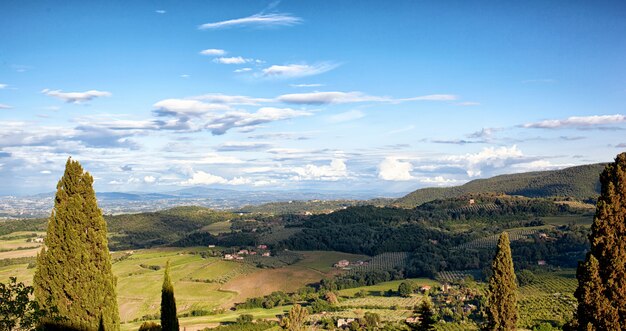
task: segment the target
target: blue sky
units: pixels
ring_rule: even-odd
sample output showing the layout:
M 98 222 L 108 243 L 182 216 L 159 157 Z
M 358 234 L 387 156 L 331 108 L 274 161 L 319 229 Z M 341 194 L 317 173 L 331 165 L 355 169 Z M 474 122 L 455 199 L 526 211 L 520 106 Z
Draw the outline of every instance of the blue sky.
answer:
M 95 177 L 96 191 L 163 191 L 192 186 L 250 189 L 360 190 L 388 196 L 427 186 L 447 186 L 504 173 L 552 169 L 581 164 L 609 161 L 626 147 L 626 3 L 617 1 L 172 1 L 57 2 L 8 0 L 0 2 L 0 176 L 2 196 L 53 191 L 68 156 L 78 159 Z

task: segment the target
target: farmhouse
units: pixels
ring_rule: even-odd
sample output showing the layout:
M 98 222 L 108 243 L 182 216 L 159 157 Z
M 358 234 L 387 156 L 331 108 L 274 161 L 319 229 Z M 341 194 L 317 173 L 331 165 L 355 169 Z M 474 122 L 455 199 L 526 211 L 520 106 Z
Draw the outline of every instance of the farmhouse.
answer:
M 353 318 L 347 318 L 345 319 L 338 319 L 337 322 L 337 327 L 342 327 L 347 326 L 352 322 L 356 320 Z
M 421 292 L 426 292 L 431 290 L 431 286 L 427 285 L 423 285 L 425 286 L 421 286 L 420 289 Z
M 208 248 L 214 248 L 217 246 L 213 245 L 208 245 Z
M 42 237 L 37 237 L 36 239 L 35 237 L 33 241 L 36 243 L 42 243 L 44 242 L 44 238 Z
M 342 268 L 346 267 L 350 265 L 350 262 L 347 260 L 340 260 L 333 266 L 337 268 Z
M 262 250 L 266 250 L 268 247 L 267 245 L 261 244 L 262 245 L 258 245 L 257 248 Z
M 271 253 L 269 252 L 266 252 L 262 253 L 262 256 L 265 257 L 270 257 L 271 255 Z
M 235 257 L 231 254 L 225 254 L 224 257 L 225 260 L 233 260 L 234 258 Z
M 544 266 L 548 263 L 544 260 L 540 260 L 536 263 L 541 266 Z
M 248 255 L 249 253 L 250 252 L 246 249 L 241 249 L 243 250 L 238 250 L 240 251 L 236 254 L 241 255 Z

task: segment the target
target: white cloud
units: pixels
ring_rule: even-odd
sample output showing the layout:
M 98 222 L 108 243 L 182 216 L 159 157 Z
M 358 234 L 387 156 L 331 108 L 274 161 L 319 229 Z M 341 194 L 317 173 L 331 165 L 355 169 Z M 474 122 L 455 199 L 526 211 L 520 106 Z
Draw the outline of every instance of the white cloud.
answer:
M 265 149 L 269 148 L 273 145 L 263 142 L 226 142 L 222 144 L 216 149 L 219 151 L 251 151 Z
M 347 167 L 344 159 L 333 159 L 329 165 L 324 165 L 318 166 L 309 164 L 304 167 L 296 167 L 291 170 L 298 175 L 291 178 L 294 180 L 312 180 L 335 181 L 344 178 L 348 176 Z
M 246 59 L 240 56 L 236 56 L 238 57 L 223 57 L 215 58 L 213 61 L 217 63 L 226 64 L 242 64 L 254 61 L 251 59 Z
M 232 95 L 227 95 L 216 93 L 211 94 L 207 94 L 194 97 L 192 99 L 196 100 L 200 100 L 211 103 L 220 103 L 232 105 L 258 105 L 262 103 L 265 103 L 273 101 L 271 99 L 259 98 L 255 98 L 246 96 Z
M 303 88 L 310 87 L 319 87 L 324 86 L 324 84 L 314 83 L 310 84 L 290 84 L 291 87 Z
M 51 171 L 49 170 L 44 170 L 40 171 L 40 174 L 51 174 Z
M 422 177 L 418 178 L 419 181 L 423 183 L 430 184 L 434 184 L 438 186 L 446 186 L 453 185 L 459 182 L 455 179 L 449 179 L 442 176 L 436 176 L 434 177 Z
M 509 147 L 488 147 L 477 153 L 457 156 L 451 156 L 447 158 L 450 161 L 463 163 L 466 169 L 466 172 L 469 177 L 475 177 L 481 175 L 483 167 L 501 168 L 512 163 L 523 163 L 527 161 L 522 152 L 516 145 Z
M 158 102 L 152 106 L 156 109 L 155 111 L 159 116 L 172 115 L 200 116 L 208 112 L 213 111 L 230 110 L 229 106 L 223 104 L 207 103 L 198 100 L 186 99 L 166 99 Z
M 559 169 L 570 166 L 572 166 L 575 164 L 554 164 L 549 161 L 545 160 L 538 160 L 525 163 L 515 164 L 510 167 L 518 171 L 522 171 L 526 172 L 533 171 L 541 171 Z
M 202 55 L 213 56 L 222 56 L 226 54 L 226 51 L 222 49 L 207 49 L 200 51 L 201 56 Z
M 0 109 L 12 109 L 12 107 L 8 105 L 4 104 L 0 104 Z
M 434 94 L 430 95 L 427 95 L 409 98 L 399 99 L 396 100 L 398 101 L 453 101 L 458 99 L 459 98 L 455 95 L 445 94 Z
M 112 95 L 110 92 L 105 91 L 91 90 L 83 92 L 63 92 L 60 90 L 53 90 L 45 89 L 40 93 L 53 97 L 57 98 L 69 103 L 74 103 L 76 104 L 88 101 L 100 97 L 108 97 Z
M 264 14 L 261 13 L 242 18 L 228 20 L 203 24 L 198 27 L 203 30 L 210 29 L 218 29 L 243 26 L 272 27 L 275 26 L 290 26 L 298 24 L 302 22 L 301 18 L 284 13 L 278 13 Z
M 239 177 L 234 177 L 233 179 L 229 180 L 223 177 L 215 175 L 202 171 L 195 171 L 189 179 L 185 181 L 181 182 L 181 185 L 187 186 L 194 185 L 212 185 L 216 184 L 229 185 L 238 185 L 253 184 L 253 181 L 247 178 Z
M 155 10 L 156 13 L 160 14 L 164 14 L 167 12 L 164 10 Z
M 339 65 L 337 64 L 325 62 L 311 65 L 305 64 L 274 65 L 271 66 L 262 70 L 264 76 L 268 77 L 277 78 L 292 78 L 310 76 L 320 74 L 334 69 Z
M 442 94 L 434 95 L 429 95 L 396 99 L 384 96 L 373 96 L 357 91 L 348 92 L 332 91 L 327 92 L 319 92 L 303 93 L 287 94 L 279 96 L 277 100 L 285 103 L 302 104 L 310 104 L 314 105 L 333 104 L 355 103 L 364 102 L 388 102 L 395 103 L 413 101 L 449 101 L 458 99 L 455 95 Z
M 279 96 L 277 100 L 285 103 L 298 104 L 307 104 L 314 105 L 333 104 L 353 103 L 364 102 L 369 102 L 373 101 L 375 102 L 388 101 L 389 98 L 380 97 L 367 95 L 361 92 L 313 92 L 309 93 L 303 93 L 287 94 Z
M 242 68 L 234 70 L 235 73 L 239 73 L 248 72 L 253 70 L 252 68 L 246 67 L 247 68 Z
M 358 110 L 351 110 L 349 111 L 329 116 L 328 120 L 333 123 L 338 123 L 350 121 L 358 119 L 365 117 L 365 115 L 362 111 Z
M 387 157 L 379 164 L 378 171 L 378 177 L 384 180 L 395 181 L 405 181 L 414 179 L 411 173 L 413 166 L 410 162 L 402 161 L 395 157 Z
M 0 84 L 0 89 L 4 89 L 9 85 L 6 84 Z
M 182 164 L 241 164 L 245 162 L 240 159 L 232 156 L 226 156 L 220 155 L 216 153 L 206 153 L 208 154 L 203 154 L 202 158 L 196 159 L 174 160 L 173 163 Z
M 180 75 L 181 78 L 185 78 L 186 79 L 192 77 L 188 74 L 184 74 Z
M 145 176 L 143 179 L 144 182 L 148 184 L 151 184 L 156 182 L 156 178 L 153 176 Z
M 233 111 L 227 112 L 223 115 L 217 116 L 211 119 L 205 126 L 205 128 L 210 130 L 215 135 L 221 135 L 233 128 L 250 128 L 265 123 L 305 116 L 309 116 L 313 114 L 307 111 L 295 110 L 288 108 L 263 107 L 252 113 L 241 111 Z
M 614 124 L 626 122 L 626 115 L 616 114 L 614 115 L 602 115 L 584 116 L 580 117 L 576 116 L 570 117 L 566 119 L 556 120 L 546 120 L 538 122 L 524 124 L 523 128 L 534 128 L 553 129 L 567 127 L 590 127 L 600 125 Z

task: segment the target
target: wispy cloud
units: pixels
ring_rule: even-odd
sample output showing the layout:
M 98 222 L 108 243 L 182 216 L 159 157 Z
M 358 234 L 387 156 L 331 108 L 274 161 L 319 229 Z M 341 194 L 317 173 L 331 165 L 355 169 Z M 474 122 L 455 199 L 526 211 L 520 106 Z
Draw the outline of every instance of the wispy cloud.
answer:
M 339 64 L 327 62 L 313 64 L 312 65 L 304 64 L 273 65 L 269 67 L 262 70 L 263 76 L 273 78 L 293 78 L 309 76 L 321 74 L 337 68 Z
M 314 83 L 310 84 L 290 84 L 291 87 L 301 88 L 312 87 L 319 87 L 324 86 L 324 84 Z
M 12 107 L 8 105 L 4 104 L 0 104 L 0 109 L 11 109 Z
M 161 14 L 165 14 L 167 12 L 164 10 L 155 10 L 155 13 Z
M 576 128 L 587 128 L 601 125 L 616 124 L 626 122 L 626 115 L 616 114 L 614 115 L 604 115 L 584 116 L 580 117 L 576 116 L 558 120 L 546 120 L 538 122 L 528 123 L 523 125 L 524 128 L 531 128 L 554 129 L 571 127 Z
M 194 185 L 212 185 L 216 184 L 229 185 L 239 185 L 252 184 L 252 180 L 241 177 L 236 177 L 229 180 L 223 177 L 202 171 L 195 171 L 189 179 L 185 181 L 181 182 L 181 185 L 187 186 Z
M 217 63 L 224 64 L 242 64 L 250 62 L 254 62 L 253 61 L 252 59 L 247 59 L 240 56 L 236 56 L 238 57 L 223 57 L 215 58 L 213 61 Z
M 74 103 L 76 104 L 88 101 L 100 97 L 107 97 L 111 96 L 111 93 L 106 91 L 91 90 L 83 92 L 63 92 L 60 90 L 53 90 L 45 89 L 40 93 L 53 97 L 60 99 L 68 103 Z
M 302 22 L 301 18 L 285 13 L 273 13 L 267 14 L 259 13 L 251 16 L 240 18 L 210 23 L 203 24 L 198 27 L 202 30 L 217 29 L 248 26 L 255 27 L 267 27 L 288 26 L 292 26 Z
M 0 84 L 0 89 L 4 89 L 9 86 L 7 85 L 9 84 Z
M 155 114 L 159 116 L 192 116 L 196 117 L 201 116 L 211 111 L 227 110 L 231 109 L 228 105 L 215 103 L 206 103 L 199 100 L 185 99 L 166 99 L 158 102 L 153 105 Z
M 328 120 L 333 123 L 339 123 L 344 122 L 351 121 L 365 117 L 365 113 L 359 110 L 351 110 L 349 111 L 332 115 L 328 117 Z
M 252 68 L 246 67 L 247 68 L 242 68 L 234 70 L 235 73 L 238 73 L 249 72 L 253 70 Z
M 255 151 L 267 149 L 272 147 L 272 144 L 264 142 L 226 142 L 217 147 L 217 150 L 222 152 L 245 151 Z
M 294 104 L 306 104 L 313 105 L 336 104 L 353 103 L 366 102 L 384 102 L 397 103 L 411 101 L 447 101 L 456 100 L 457 96 L 449 94 L 444 94 L 428 95 L 397 99 L 384 96 L 373 96 L 357 91 L 347 92 L 331 91 L 329 92 L 317 92 L 305 93 L 287 94 L 279 96 L 277 100 L 282 102 Z
M 191 99 L 206 101 L 204 102 L 225 104 L 234 105 L 258 105 L 262 103 L 272 102 L 272 99 L 262 98 L 257 98 L 245 96 L 235 95 L 228 95 L 217 93 L 211 93 L 194 97 Z
M 225 50 L 221 49 L 206 49 L 199 52 L 201 55 L 212 56 L 222 56 L 226 54 L 227 53 Z
M 252 129 L 252 128 L 265 123 L 291 119 L 293 118 L 312 115 L 311 112 L 286 108 L 263 107 L 252 113 L 241 111 L 235 111 L 227 112 L 223 115 L 217 116 L 211 119 L 203 128 L 210 130 L 215 135 L 220 135 L 225 133 L 232 128 L 243 128 Z
M 463 102 L 460 102 L 456 103 L 456 105 L 461 106 L 479 106 L 480 104 L 479 102 L 467 101 Z

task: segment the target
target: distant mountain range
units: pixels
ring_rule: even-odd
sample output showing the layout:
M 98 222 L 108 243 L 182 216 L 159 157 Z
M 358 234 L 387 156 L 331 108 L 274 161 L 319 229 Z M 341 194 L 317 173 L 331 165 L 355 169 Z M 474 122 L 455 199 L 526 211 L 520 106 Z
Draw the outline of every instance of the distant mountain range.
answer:
M 411 208 L 424 203 L 438 199 L 453 198 L 472 193 L 485 193 L 490 192 L 524 196 L 533 198 L 542 197 L 572 197 L 581 200 L 591 198 L 595 199 L 600 193 L 599 175 L 607 164 L 591 164 L 557 170 L 501 175 L 486 179 L 477 179 L 460 186 L 448 187 L 419 189 L 399 199 L 395 200 L 392 204 L 400 207 Z
M 194 187 L 163 193 L 125 192 L 97 192 L 99 205 L 106 214 L 134 213 L 160 210 L 173 207 L 194 205 L 216 209 L 227 209 L 254 212 L 288 213 L 323 212 L 358 205 L 388 205 L 406 208 L 411 208 L 432 200 L 458 197 L 472 193 L 485 193 L 489 192 L 530 197 L 570 197 L 580 200 L 596 198 L 600 191 L 599 176 L 606 164 L 590 164 L 558 170 L 502 175 L 486 179 L 473 180 L 461 186 L 449 187 L 426 188 L 417 190 L 397 199 L 371 199 L 377 196 L 375 192 L 351 192 L 273 191 L 244 191 L 198 187 Z M 0 218 L 44 217 L 49 215 L 53 202 L 54 192 L 23 197 L 0 197 Z M 306 201 L 302 203 L 289 203 L 296 201 Z

